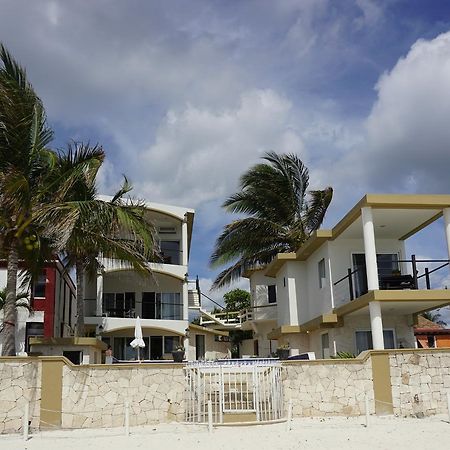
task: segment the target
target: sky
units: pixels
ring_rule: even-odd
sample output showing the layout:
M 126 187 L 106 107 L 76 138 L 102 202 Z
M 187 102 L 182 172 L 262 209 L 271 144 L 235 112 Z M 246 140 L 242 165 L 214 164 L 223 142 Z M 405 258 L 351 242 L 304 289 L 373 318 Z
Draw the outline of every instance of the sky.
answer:
M 44 103 L 55 137 L 54 146 L 61 149 L 72 139 L 102 144 L 108 156 L 99 178 L 102 192 L 109 195 L 118 188 L 123 173 L 133 182 L 135 195 L 149 201 L 193 207 L 196 211 L 189 275 L 199 275 L 205 293 L 217 272 L 207 265 L 215 240 L 224 225 L 233 219 L 220 206 L 227 196 L 237 191 L 239 176 L 269 151 L 297 153 L 310 170 L 310 189 L 334 187 L 334 199 L 323 225 L 331 227 L 366 193 L 450 193 L 449 165 L 450 161 L 450 3 L 446 0 L 162 0 L 98 0 L 56 1 L 0 0 L 0 39 L 21 63 Z M 419 255 L 437 258 L 447 257 L 441 222 L 407 243 Z M 221 292 L 212 294 L 219 301 Z

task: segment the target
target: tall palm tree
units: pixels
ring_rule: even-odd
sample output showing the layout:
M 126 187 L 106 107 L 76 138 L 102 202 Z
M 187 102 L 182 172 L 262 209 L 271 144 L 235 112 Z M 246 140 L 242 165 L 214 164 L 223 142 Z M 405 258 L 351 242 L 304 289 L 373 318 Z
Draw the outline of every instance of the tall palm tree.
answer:
M 279 253 L 294 251 L 309 238 L 312 232 L 320 227 L 332 198 L 333 191 L 331 187 L 321 190 L 308 191 L 309 181 L 309 171 L 295 154 L 283 154 L 279 155 L 274 152 L 268 152 L 263 158 L 265 162 L 256 165 L 243 174 L 240 180 L 241 190 L 227 199 L 222 206 L 229 212 L 248 215 L 225 226 L 223 231 L 217 240 L 210 261 L 213 267 L 231 263 L 233 264 L 218 275 L 213 284 L 213 288 L 220 288 L 239 278 L 245 270 L 266 265 Z
M 26 72 L 12 57 L 5 47 L 0 44 L 0 247 L 3 255 L 7 260 L 7 274 L 6 297 L 4 310 L 3 355 L 15 355 L 14 329 L 16 314 L 16 296 L 19 253 L 28 246 L 23 240 L 26 235 L 35 236 L 32 227 L 33 208 L 42 185 L 41 181 L 46 174 L 54 155 L 46 149 L 53 135 L 46 122 L 46 117 L 42 103 L 27 79 Z M 36 238 L 33 248 L 39 246 Z
M 146 274 L 150 273 L 148 262 L 157 258 L 158 254 L 156 243 L 154 226 L 148 218 L 147 211 L 143 203 L 124 198 L 132 189 L 126 178 L 122 186 L 109 202 L 98 198 L 96 177 L 105 155 L 103 149 L 97 145 L 92 147 L 81 143 L 70 144 L 67 153 L 59 155 L 55 165 L 55 173 L 80 174 L 79 167 L 83 168 L 81 173 L 67 189 L 56 188 L 56 196 L 47 208 L 43 208 L 38 215 L 38 221 L 59 223 L 58 229 L 54 230 L 55 234 L 61 233 L 62 251 L 67 266 L 76 268 L 76 284 L 77 318 L 75 332 L 77 336 L 84 336 L 84 291 L 85 275 L 95 275 L 100 268 L 99 256 L 106 258 L 114 258 L 128 263 L 129 267 Z

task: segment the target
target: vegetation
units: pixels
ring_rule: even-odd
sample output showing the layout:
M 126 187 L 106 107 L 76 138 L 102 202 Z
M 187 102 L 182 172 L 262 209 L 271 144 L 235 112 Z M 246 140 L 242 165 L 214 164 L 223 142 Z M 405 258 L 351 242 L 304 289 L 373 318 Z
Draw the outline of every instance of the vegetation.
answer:
M 156 259 L 154 227 L 146 216 L 146 209 L 142 203 L 125 200 L 124 197 L 132 188 L 126 179 L 119 190 L 109 202 L 98 199 L 96 176 L 105 156 L 103 149 L 97 145 L 92 147 L 82 144 L 70 145 L 67 153 L 59 155 L 56 166 L 56 172 L 70 174 L 79 167 L 85 167 L 75 181 L 59 200 L 60 204 L 51 206 L 55 219 L 67 223 L 65 243 L 62 249 L 66 265 L 76 268 L 76 277 L 77 321 L 75 329 L 75 336 L 84 336 L 84 304 L 83 291 L 85 274 L 95 277 L 101 266 L 98 256 L 100 253 L 103 258 L 114 258 L 129 263 L 130 267 L 142 273 L 150 273 L 148 261 Z
M 428 311 L 420 314 L 424 317 L 424 318 L 433 322 L 437 324 L 442 326 L 446 326 L 447 325 L 445 321 L 442 320 L 442 316 L 440 313 L 432 311 Z
M 85 273 L 95 273 L 99 267 L 97 256 L 122 260 L 141 272 L 149 272 L 147 262 L 157 257 L 153 227 L 146 216 L 144 204 L 138 201 L 125 200 L 124 196 L 130 192 L 131 186 L 126 179 L 111 201 L 103 201 L 97 198 L 96 177 L 105 156 L 102 147 L 79 144 L 70 145 L 67 152 L 59 154 L 48 147 L 54 134 L 47 124 L 44 106 L 27 79 L 25 70 L 14 60 L 4 46 L 0 45 L 0 241 L 1 257 L 7 259 L 7 282 L 4 302 L 3 355 L 15 355 L 15 326 L 17 302 L 17 282 L 19 258 L 23 263 L 28 275 L 28 282 L 40 271 L 45 263 L 57 253 L 63 254 L 68 265 L 77 268 L 77 318 L 76 335 L 84 335 L 84 322 L 82 290 Z
M 213 288 L 219 288 L 241 277 L 244 271 L 266 265 L 279 253 L 294 251 L 320 226 L 332 198 L 333 191 L 331 187 L 321 190 L 308 191 L 309 181 L 309 171 L 295 154 L 277 154 L 269 151 L 263 158 L 265 162 L 256 165 L 243 174 L 240 181 L 241 190 L 226 200 L 222 206 L 229 212 L 247 215 L 227 225 L 217 240 L 210 262 L 213 267 L 232 264 L 219 274 L 213 284 Z
M 356 358 L 356 357 L 353 353 L 349 352 L 341 351 L 342 352 L 337 352 L 335 356 L 331 356 L 332 359 L 349 359 Z
M 27 310 L 30 314 L 33 313 L 33 309 L 30 304 L 28 299 L 29 295 L 27 292 L 21 292 L 16 295 L 16 309 L 19 308 L 23 308 Z M 6 288 L 2 288 L 4 289 L 0 289 L 0 311 L 3 309 L 6 303 Z
M 34 222 L 35 214 L 43 197 L 42 184 L 48 172 L 46 168 L 51 167 L 53 154 L 46 149 L 52 138 L 52 132 L 47 125 L 43 106 L 27 79 L 25 70 L 16 63 L 4 46 L 0 44 L 0 221 L 0 247 L 7 260 L 7 274 L 6 297 L 4 307 L 3 355 L 15 355 L 15 326 L 17 281 L 19 256 L 28 261 L 33 258 L 33 254 L 39 249 L 40 233 L 45 234 L 45 230 L 40 229 Z M 31 236 L 35 243 L 30 248 Z
M 225 304 L 225 310 L 229 312 L 239 311 L 250 307 L 250 292 L 237 288 L 228 292 L 223 296 Z

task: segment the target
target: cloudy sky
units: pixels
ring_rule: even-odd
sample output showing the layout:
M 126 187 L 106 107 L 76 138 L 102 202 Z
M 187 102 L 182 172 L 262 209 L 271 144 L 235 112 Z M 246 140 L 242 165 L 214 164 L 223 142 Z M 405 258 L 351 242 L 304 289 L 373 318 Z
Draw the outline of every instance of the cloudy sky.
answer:
M 124 173 L 133 181 L 136 194 L 151 201 L 194 207 L 197 211 L 191 259 L 191 276 L 200 275 L 206 288 L 216 273 L 208 268 L 208 258 L 219 229 L 231 219 L 219 208 L 223 200 L 236 189 L 238 177 L 266 151 L 297 152 L 310 169 L 312 189 L 333 185 L 336 197 L 324 223 L 330 227 L 366 192 L 450 193 L 450 125 L 450 3 L 446 0 L 189 0 L 141 1 L 98 0 L 56 1 L 0 0 L 0 39 L 27 69 L 30 78 L 45 104 L 50 122 L 56 133 L 55 146 L 62 148 L 69 139 L 102 143 L 109 157 L 101 175 L 102 191 L 112 194 Z M 446 256 L 441 223 L 409 243 L 414 252 L 432 257 Z

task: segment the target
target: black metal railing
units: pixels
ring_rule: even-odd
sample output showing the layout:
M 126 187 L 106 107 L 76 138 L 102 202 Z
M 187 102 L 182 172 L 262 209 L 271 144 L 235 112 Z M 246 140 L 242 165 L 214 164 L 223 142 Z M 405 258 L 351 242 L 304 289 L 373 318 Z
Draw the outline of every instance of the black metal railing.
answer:
M 414 289 L 412 290 L 424 289 L 429 290 L 433 289 L 431 275 L 442 269 L 450 264 L 450 260 L 446 259 L 418 259 L 413 254 L 409 260 L 396 260 L 392 262 L 398 265 L 398 270 L 392 270 L 391 275 L 385 274 L 379 275 L 379 283 L 380 289 L 388 290 Z M 368 292 L 367 285 L 367 278 L 365 266 L 354 269 L 347 268 L 347 275 L 333 283 L 333 287 L 342 286 L 346 286 L 346 292 L 345 296 L 351 301 L 360 296 Z M 400 264 L 411 264 L 411 273 L 402 273 L 400 269 Z M 421 273 L 418 266 L 424 264 L 428 264 Z M 440 264 L 436 267 L 430 268 L 429 264 Z M 420 280 L 425 281 L 422 286 Z M 378 264 L 379 269 L 383 267 Z

